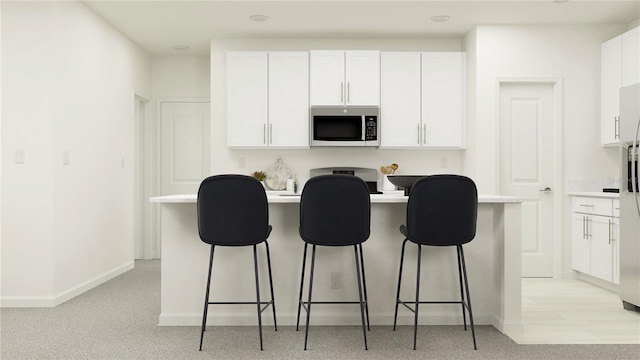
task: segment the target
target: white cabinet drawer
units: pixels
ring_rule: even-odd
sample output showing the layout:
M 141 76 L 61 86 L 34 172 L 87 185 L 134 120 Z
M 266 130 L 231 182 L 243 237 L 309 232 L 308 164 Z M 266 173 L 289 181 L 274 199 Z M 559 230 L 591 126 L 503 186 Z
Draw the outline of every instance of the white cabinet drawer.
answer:
M 572 211 L 578 213 L 609 216 L 612 216 L 612 199 L 600 198 L 578 197 L 573 197 L 572 202 Z

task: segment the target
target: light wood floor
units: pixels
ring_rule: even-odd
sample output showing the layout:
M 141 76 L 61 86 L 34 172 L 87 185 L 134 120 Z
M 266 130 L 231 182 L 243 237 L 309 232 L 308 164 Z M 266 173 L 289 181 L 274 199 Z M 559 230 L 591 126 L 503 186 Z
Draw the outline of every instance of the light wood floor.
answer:
M 522 280 L 523 321 L 524 325 L 522 333 L 512 337 L 518 344 L 640 344 L 640 313 L 623 309 L 621 301 L 616 293 L 580 280 L 562 280 L 531 278 Z

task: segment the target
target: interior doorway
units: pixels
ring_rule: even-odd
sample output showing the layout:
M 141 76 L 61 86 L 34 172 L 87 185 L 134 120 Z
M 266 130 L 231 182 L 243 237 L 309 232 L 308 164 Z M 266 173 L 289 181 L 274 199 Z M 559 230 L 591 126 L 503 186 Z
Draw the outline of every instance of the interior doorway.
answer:
M 522 277 L 561 277 L 561 251 L 562 245 L 561 196 L 562 192 L 561 169 L 562 155 L 561 151 L 562 117 L 562 84 L 560 79 L 522 80 L 499 80 L 499 189 L 501 194 L 522 198 L 522 225 L 523 229 L 522 246 Z

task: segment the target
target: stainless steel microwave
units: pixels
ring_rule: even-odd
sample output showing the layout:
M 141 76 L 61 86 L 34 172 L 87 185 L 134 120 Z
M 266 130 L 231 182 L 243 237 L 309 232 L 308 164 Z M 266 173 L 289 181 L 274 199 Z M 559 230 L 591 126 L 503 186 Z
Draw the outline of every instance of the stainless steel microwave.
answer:
M 380 126 L 379 107 L 365 106 L 312 106 L 310 109 L 310 142 L 311 146 L 356 146 L 377 147 L 380 143 L 380 136 L 379 132 Z

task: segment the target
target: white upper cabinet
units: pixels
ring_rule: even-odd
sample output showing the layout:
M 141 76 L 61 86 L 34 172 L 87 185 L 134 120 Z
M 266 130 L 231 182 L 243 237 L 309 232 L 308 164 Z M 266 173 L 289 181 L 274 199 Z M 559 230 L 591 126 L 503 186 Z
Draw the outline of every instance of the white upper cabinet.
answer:
M 381 52 L 381 83 L 380 118 L 381 148 L 388 147 L 392 148 L 415 147 L 420 147 L 421 111 L 421 54 L 417 52 Z
M 309 61 L 307 52 L 246 52 L 228 52 L 227 60 L 227 146 L 238 148 L 263 148 L 267 147 L 296 148 L 308 148 L 309 144 L 308 118 L 309 96 Z
M 232 147 L 242 147 L 267 146 L 267 136 L 266 132 L 268 112 L 268 57 L 267 52 L 228 52 L 227 57 L 227 146 Z
M 333 51 L 319 50 L 310 52 L 310 105 L 380 105 L 380 51 Z
M 601 145 L 613 145 L 618 143 L 619 139 L 619 91 L 622 84 L 622 37 L 616 37 L 602 44 L 601 49 Z
M 464 131 L 466 80 L 466 54 L 461 52 L 381 52 L 381 148 L 464 148 Z
M 601 145 L 606 146 L 611 145 L 616 147 L 619 143 L 619 94 L 620 88 L 632 85 L 640 82 L 640 26 L 633 29 L 602 44 L 601 51 Z
M 640 27 L 636 27 L 622 35 L 622 86 L 624 87 L 640 83 Z
M 309 147 L 309 52 L 269 52 L 269 79 L 268 120 L 269 124 L 268 133 L 268 145 L 274 147 L 295 147 L 302 148 Z
M 422 146 L 435 147 L 460 148 L 464 146 L 464 126 L 466 94 L 466 54 L 461 52 L 445 52 L 441 53 L 422 53 Z

